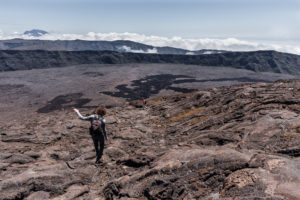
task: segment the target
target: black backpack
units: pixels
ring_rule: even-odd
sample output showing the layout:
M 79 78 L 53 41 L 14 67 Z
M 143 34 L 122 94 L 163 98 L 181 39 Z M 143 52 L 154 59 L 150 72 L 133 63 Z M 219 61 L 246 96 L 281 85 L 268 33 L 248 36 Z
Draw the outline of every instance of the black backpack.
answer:
M 101 133 L 103 132 L 102 127 L 102 123 L 103 123 L 101 118 L 96 119 L 92 120 L 91 124 L 91 128 L 90 128 L 92 133 L 98 132 L 96 133 Z

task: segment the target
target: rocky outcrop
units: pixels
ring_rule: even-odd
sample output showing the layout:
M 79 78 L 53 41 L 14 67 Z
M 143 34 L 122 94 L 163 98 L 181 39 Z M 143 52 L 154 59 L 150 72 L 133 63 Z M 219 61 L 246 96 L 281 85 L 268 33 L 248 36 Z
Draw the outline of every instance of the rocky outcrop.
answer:
M 300 99 L 300 81 L 280 81 L 273 83 L 259 83 L 217 88 L 173 96 L 149 99 L 146 109 L 141 109 L 138 101 L 109 109 L 106 119 L 109 136 L 103 158 L 103 164 L 94 165 L 95 155 L 90 137 L 87 131 L 88 122 L 79 121 L 71 110 L 55 111 L 38 115 L 38 118 L 26 118 L 21 123 L 14 122 L 8 123 L 1 127 L 0 157 L 1 161 L 0 172 L 0 199 L 299 199 L 300 169 L 299 151 L 300 147 Z

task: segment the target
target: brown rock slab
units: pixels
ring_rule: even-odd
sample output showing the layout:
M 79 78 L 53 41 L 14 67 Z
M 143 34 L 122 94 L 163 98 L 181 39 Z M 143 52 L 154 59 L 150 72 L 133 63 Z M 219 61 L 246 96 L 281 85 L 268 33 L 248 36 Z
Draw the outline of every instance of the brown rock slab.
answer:
M 41 191 L 37 191 L 39 192 L 34 192 L 31 194 L 26 198 L 24 199 L 27 200 L 42 200 L 40 199 L 46 200 L 50 199 L 50 194 L 47 192 Z

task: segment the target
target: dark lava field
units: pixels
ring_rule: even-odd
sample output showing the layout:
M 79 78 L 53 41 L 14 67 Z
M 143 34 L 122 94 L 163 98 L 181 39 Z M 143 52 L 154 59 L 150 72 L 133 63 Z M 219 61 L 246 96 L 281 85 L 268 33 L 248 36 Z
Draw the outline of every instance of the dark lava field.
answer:
M 227 67 L 211 67 L 177 64 L 88 64 L 57 68 L 0 72 L 0 162 L 0 200 L 26 199 L 26 200 L 49 199 L 61 200 L 74 199 L 80 200 L 125 199 L 266 199 L 300 199 L 300 82 L 291 74 L 252 71 Z M 108 111 L 106 116 L 108 137 L 104 151 L 103 164 L 95 164 L 95 154 L 93 144 L 88 131 L 89 123 L 79 120 L 71 108 L 76 107 L 85 115 L 89 114 L 99 105 L 105 105 Z M 141 108 L 141 98 L 146 98 L 148 102 L 146 110 Z

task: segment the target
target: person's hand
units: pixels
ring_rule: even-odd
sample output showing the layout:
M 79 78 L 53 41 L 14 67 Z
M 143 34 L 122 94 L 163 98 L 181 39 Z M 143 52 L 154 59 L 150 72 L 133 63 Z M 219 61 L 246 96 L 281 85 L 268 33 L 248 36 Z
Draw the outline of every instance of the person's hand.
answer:
M 72 109 L 76 112 L 79 112 L 79 110 L 75 108 Z

